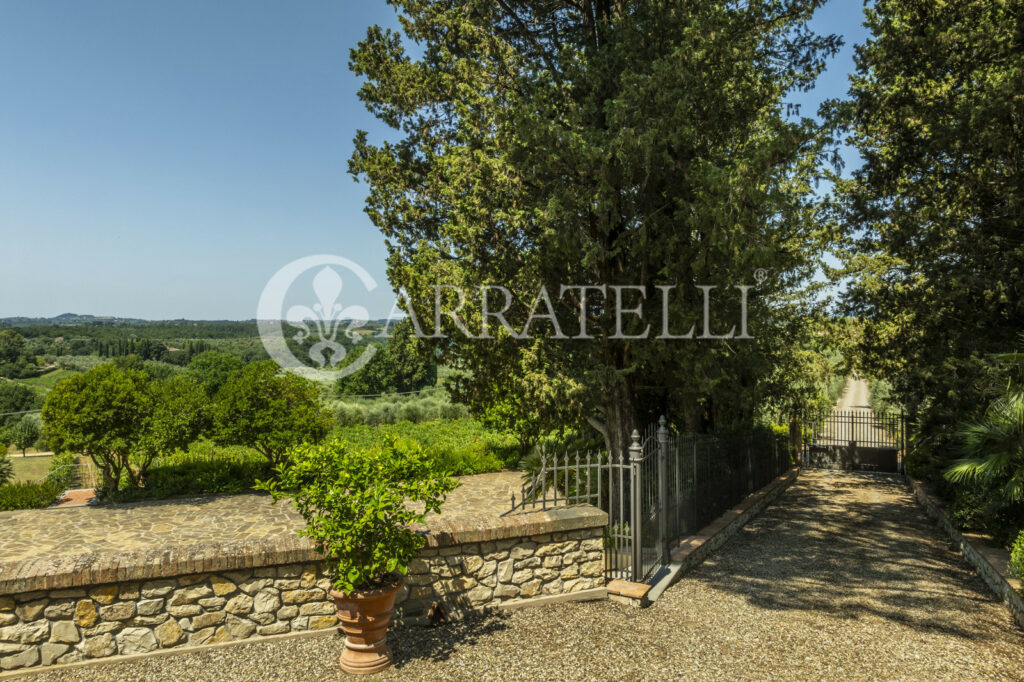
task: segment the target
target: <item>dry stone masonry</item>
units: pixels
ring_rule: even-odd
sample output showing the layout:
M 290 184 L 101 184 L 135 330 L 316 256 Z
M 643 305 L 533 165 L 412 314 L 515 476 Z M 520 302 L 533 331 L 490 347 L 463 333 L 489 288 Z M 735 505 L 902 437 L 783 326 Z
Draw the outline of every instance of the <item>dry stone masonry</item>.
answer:
M 337 626 L 334 603 L 327 595 L 330 582 L 307 543 L 296 538 L 263 543 L 204 544 L 150 552 L 126 552 L 119 555 L 81 555 L 65 559 L 0 563 L 0 671 L 228 642 L 258 637 L 328 629 Z M 573 508 L 505 517 L 471 517 L 444 520 L 425 528 L 428 545 L 413 563 L 397 601 L 396 625 L 423 623 L 435 602 L 442 602 L 450 616 L 544 597 L 581 595 L 604 587 L 602 537 L 606 514 L 592 508 Z
M 244 639 L 257 635 L 269 635 L 329 628 L 336 625 L 333 603 L 326 597 L 329 583 L 315 563 L 241 570 L 222 574 L 200 574 L 144 582 L 101 585 L 96 587 L 23 593 L 0 597 L 0 669 L 4 670 L 128 654 L 144 653 L 164 648 L 192 646 Z
M 566 532 L 424 550 L 412 563 L 396 601 L 396 620 L 407 623 L 423 623 L 433 602 L 443 602 L 450 615 L 457 617 L 466 612 L 533 598 L 576 593 L 604 587 L 604 564 L 601 528 Z

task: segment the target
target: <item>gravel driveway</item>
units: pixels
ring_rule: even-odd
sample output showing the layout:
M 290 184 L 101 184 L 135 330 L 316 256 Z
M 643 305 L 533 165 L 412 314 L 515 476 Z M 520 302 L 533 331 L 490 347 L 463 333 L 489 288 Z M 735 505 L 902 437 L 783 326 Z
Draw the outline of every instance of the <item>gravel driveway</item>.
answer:
M 1024 637 L 1003 608 L 915 504 L 905 487 L 894 479 L 880 476 L 809 470 L 776 502 L 717 554 L 674 586 L 652 608 L 636 610 L 606 602 L 535 608 L 432 630 L 420 629 L 397 632 L 393 639 L 398 665 L 384 675 L 384 679 L 433 680 L 613 679 L 782 680 L 1024 680 Z M 48 680 L 325 680 L 342 678 L 335 665 L 341 641 L 329 636 L 257 644 L 39 676 Z

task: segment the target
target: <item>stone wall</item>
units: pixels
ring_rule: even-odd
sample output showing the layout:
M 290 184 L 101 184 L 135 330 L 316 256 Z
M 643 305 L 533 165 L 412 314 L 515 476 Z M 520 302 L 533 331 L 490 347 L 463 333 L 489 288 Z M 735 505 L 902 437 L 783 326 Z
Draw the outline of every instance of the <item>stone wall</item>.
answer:
M 315 563 L 269 567 L 218 574 L 201 574 L 137 583 L 108 584 L 82 588 L 22 593 L 0 597 L 0 670 L 73 662 L 116 655 L 143 653 L 163 648 L 193 646 L 336 626 L 334 607 L 325 594 L 329 583 Z
M 336 627 L 334 603 L 328 598 L 329 581 L 307 542 L 296 538 L 278 542 L 199 545 L 148 552 L 83 555 L 64 559 L 0 564 L 0 671 L 181 648 Z M 595 508 L 582 507 L 493 518 L 477 517 L 441 520 L 425 528 L 427 546 L 412 564 L 396 608 L 396 625 L 425 622 L 434 603 L 443 603 L 450 618 L 490 608 L 521 605 L 546 598 L 599 598 L 604 596 L 602 532 L 607 516 Z
M 441 601 L 450 615 L 455 617 L 490 606 L 502 606 L 540 597 L 579 593 L 605 587 L 602 528 L 580 530 L 425 550 L 412 564 L 396 603 L 396 615 L 400 622 L 423 623 L 434 602 Z

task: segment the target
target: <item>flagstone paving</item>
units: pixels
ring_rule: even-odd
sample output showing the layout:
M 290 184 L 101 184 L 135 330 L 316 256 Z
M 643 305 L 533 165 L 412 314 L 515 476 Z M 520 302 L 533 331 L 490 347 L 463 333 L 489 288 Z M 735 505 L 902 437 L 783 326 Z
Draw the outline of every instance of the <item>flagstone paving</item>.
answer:
M 165 548 L 169 546 L 211 542 L 243 541 L 293 535 L 304 523 L 290 503 L 272 504 L 269 496 L 257 494 L 189 497 L 158 501 L 88 507 L 0 512 L 0 563 L 83 553 Z M 520 490 L 522 473 L 506 471 L 460 478 L 462 485 L 450 495 L 443 509 L 443 516 L 458 516 L 470 514 L 499 514 L 509 509 L 511 492 Z

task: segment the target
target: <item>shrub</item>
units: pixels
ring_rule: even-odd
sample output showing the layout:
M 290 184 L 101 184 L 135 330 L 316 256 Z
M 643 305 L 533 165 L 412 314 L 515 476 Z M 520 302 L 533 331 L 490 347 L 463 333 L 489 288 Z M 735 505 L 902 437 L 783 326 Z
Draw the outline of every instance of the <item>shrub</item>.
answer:
M 441 405 L 439 418 L 448 420 L 463 419 L 468 417 L 469 413 L 468 409 L 465 405 L 452 403 L 447 403 Z
M 291 498 L 307 524 L 298 534 L 311 538 L 317 551 L 322 555 L 334 588 L 345 593 L 374 588 L 389 583 L 396 573 L 406 574 L 409 564 L 423 546 L 425 538 L 409 526 L 424 521 L 427 512 L 439 512 L 446 495 L 458 485 L 446 472 L 438 470 L 418 445 L 389 439 L 381 449 L 359 450 L 344 442 L 332 440 L 320 445 L 301 445 L 291 450 L 288 457 L 274 469 L 278 478 L 259 483 L 257 487 L 271 493 L 275 501 Z M 406 502 L 421 503 L 423 511 L 412 510 Z
M 63 487 L 47 479 L 41 482 L 15 482 L 0 486 L 0 511 L 6 511 L 22 509 L 33 509 L 44 508 L 54 503 L 63 491 Z
M 1003 504 L 1024 503 L 1024 407 L 1024 391 L 1011 388 L 989 405 L 981 420 L 962 423 L 959 428 L 960 450 L 964 457 L 956 461 L 945 471 L 945 477 L 954 484 L 973 482 L 996 488 Z
M 269 477 L 271 470 L 270 463 L 261 457 L 258 461 L 198 460 L 175 461 L 154 465 L 150 470 L 145 488 L 125 488 L 109 496 L 113 499 L 121 502 L 148 499 L 163 499 L 175 496 L 209 494 L 238 494 L 252 491 L 257 481 Z
M 252 491 L 257 480 L 270 476 L 271 467 L 265 458 L 253 449 L 240 446 L 217 446 L 211 441 L 203 439 L 192 444 L 188 451 L 179 451 L 159 459 L 152 465 L 147 476 L 145 488 L 125 487 L 108 495 L 112 499 L 123 502 L 127 501 L 161 499 L 175 496 L 209 494 L 238 494 Z
M 367 414 L 366 410 L 363 406 L 355 404 L 341 403 L 335 408 L 335 418 L 338 425 L 344 427 L 349 426 L 353 426 L 365 423 Z
M 402 440 L 413 440 L 419 443 L 431 459 L 455 475 L 464 475 L 497 471 L 515 466 L 519 459 L 519 448 L 515 438 L 508 434 L 488 430 L 478 422 L 466 419 L 449 421 L 441 420 L 418 423 L 400 422 L 396 424 L 362 425 L 336 429 L 334 433 L 339 438 L 359 447 L 372 448 L 379 447 L 388 437 Z
M 397 412 L 400 421 L 408 421 L 413 423 L 417 423 L 423 421 L 424 412 L 425 412 L 422 406 L 415 403 L 408 403 L 400 407 Z
M 1018 535 L 1011 549 L 1011 555 L 1010 564 L 1012 569 L 1018 578 L 1024 579 L 1024 529 L 1022 529 Z

